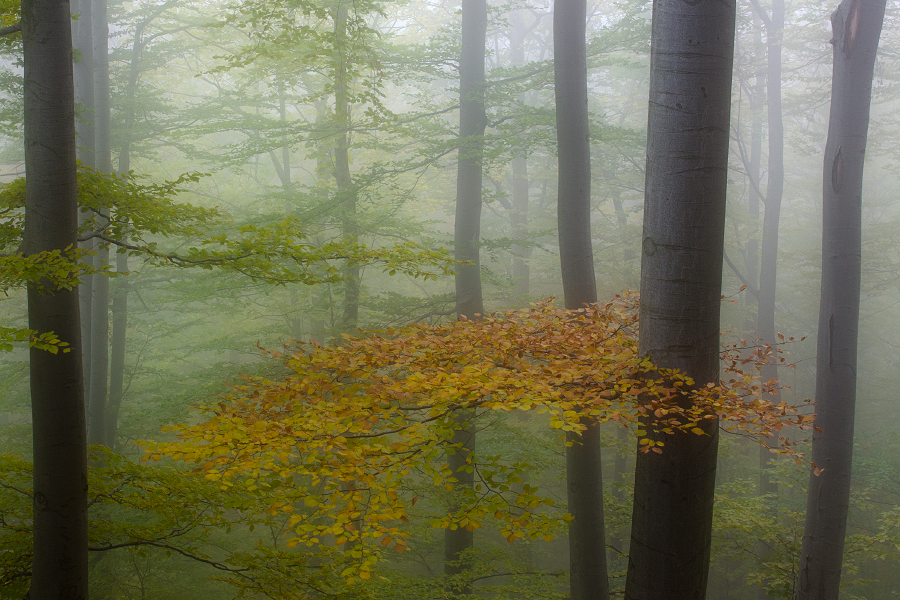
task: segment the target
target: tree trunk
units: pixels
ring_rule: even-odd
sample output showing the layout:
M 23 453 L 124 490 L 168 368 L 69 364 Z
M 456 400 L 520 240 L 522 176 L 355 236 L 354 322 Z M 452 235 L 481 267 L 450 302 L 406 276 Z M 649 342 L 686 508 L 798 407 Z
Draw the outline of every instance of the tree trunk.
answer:
M 768 181 L 766 191 L 762 238 L 757 324 L 760 336 L 765 344 L 777 344 L 775 322 L 775 308 L 780 214 L 784 183 L 784 160 L 783 156 L 784 136 L 781 95 L 782 39 L 785 20 L 785 9 L 784 0 L 773 0 L 773 13 L 767 24 L 767 74 L 768 162 Z M 773 362 L 764 366 L 761 372 L 763 382 L 778 378 L 777 367 Z M 763 493 L 770 492 L 767 475 L 764 470 L 762 477 Z M 770 454 L 762 447 L 760 459 L 766 465 Z M 777 397 L 768 400 L 777 401 Z
M 117 431 L 120 411 L 125 390 L 124 385 L 124 378 L 127 334 L 127 304 L 130 282 L 127 276 L 119 279 L 116 291 L 112 300 L 112 333 L 110 353 L 110 368 L 109 399 L 106 416 L 104 440 L 111 449 L 117 449 Z M 116 254 L 116 272 L 121 273 L 128 272 L 127 254 Z
M 342 234 L 346 242 L 354 243 L 358 241 L 359 230 L 357 219 L 357 197 L 353 185 L 349 164 L 349 141 L 350 109 L 348 99 L 348 77 L 346 61 L 347 48 L 338 47 L 335 52 L 336 68 L 335 93 L 335 115 L 338 127 L 341 131 L 336 140 L 334 150 L 334 174 L 341 203 L 341 216 Z M 345 272 L 344 303 L 341 324 L 341 332 L 355 334 L 358 324 L 360 289 L 360 268 L 358 264 L 348 263 Z M 335 23 L 336 44 L 349 44 L 346 31 L 348 14 L 347 5 L 342 3 L 336 8 Z
M 487 120 L 484 103 L 484 87 L 485 71 L 484 64 L 487 21 L 485 0 L 462 0 L 462 47 L 460 65 L 460 144 L 458 164 L 457 194 L 454 237 L 454 259 L 473 263 L 458 266 L 455 280 L 457 308 L 458 314 L 471 319 L 484 312 L 480 271 L 479 249 L 480 243 L 480 221 L 482 206 L 483 137 Z
M 564 298 L 567 309 L 580 309 L 597 301 L 591 238 L 591 173 L 587 89 L 586 44 L 586 0 L 557 0 L 554 6 L 553 25 L 554 53 L 554 73 L 558 150 L 558 229 Z M 570 600 L 607 600 L 609 595 L 606 556 L 600 435 L 598 424 L 595 419 L 582 419 L 586 428 L 582 435 L 567 433 L 566 466 L 568 510 L 573 516 L 568 533 L 570 560 Z
M 34 348 L 30 349 L 30 381 L 32 401 L 34 510 L 33 527 L 34 551 L 29 599 L 88 598 L 86 443 L 78 291 L 50 287 L 40 292 L 33 283 L 27 288 L 29 327 L 40 332 L 53 332 L 69 345 L 69 352 L 52 353 Z M 24 46 L 25 159 L 27 167 L 24 253 L 28 255 L 43 251 L 60 250 L 76 246 L 78 221 L 77 208 L 75 118 L 70 4 L 64 0 L 25 0 L 22 4 L 22 30 Z
M 773 0 L 771 16 L 767 17 L 761 13 L 766 29 L 766 67 L 765 78 L 768 130 L 768 170 L 764 212 L 757 303 L 756 335 L 763 343 L 773 345 L 777 343 L 775 323 L 777 268 L 780 214 L 784 184 L 784 131 L 782 111 L 782 43 L 785 24 L 785 0 Z M 770 481 L 771 454 L 766 447 L 759 446 L 759 492 L 764 495 L 777 493 L 777 486 Z M 758 219 L 759 207 L 759 159 L 754 155 L 755 147 L 751 151 L 751 168 L 755 170 L 755 186 L 751 186 L 751 208 L 755 208 L 754 220 Z M 772 362 L 762 366 L 761 377 L 764 382 L 779 378 L 777 364 Z M 758 543 L 758 555 L 765 560 L 770 550 L 765 542 Z M 765 588 L 761 588 L 757 593 L 758 600 L 767 600 L 771 597 Z M 777 404 L 779 400 L 777 391 L 764 399 Z M 754 281 L 756 274 L 748 271 L 749 281 Z M 756 253 L 754 247 L 753 264 L 755 268 Z
M 77 140 L 77 157 L 84 166 L 95 166 L 94 90 L 93 69 L 93 44 L 91 14 L 91 0 L 76 0 L 72 5 L 73 13 L 79 14 L 80 18 L 72 23 L 74 47 L 81 59 L 74 64 L 74 80 L 75 102 L 80 105 L 82 114 L 76 122 Z M 85 398 L 89 398 L 91 359 L 91 303 L 95 276 L 88 275 L 81 278 L 79 288 L 83 365 L 83 378 L 85 390 Z M 92 239 L 78 245 L 88 251 L 96 249 L 96 241 Z M 79 212 L 79 225 L 90 216 Z M 93 264 L 93 257 L 89 256 L 84 261 Z
M 886 0 L 844 0 L 832 16 L 833 46 L 833 84 L 828 136 L 824 156 L 822 277 L 817 346 L 816 415 L 812 446 L 812 460 L 819 473 L 811 472 L 799 574 L 795 594 L 797 600 L 836 600 L 839 595 L 843 550 L 849 503 L 855 407 L 861 260 L 861 204 L 863 172 L 875 58 L 885 13 Z
M 518 301 L 528 300 L 530 271 L 529 262 L 531 250 L 526 244 L 528 227 L 529 193 L 528 164 L 525 156 L 517 156 L 511 161 L 512 179 L 512 209 L 510 213 L 512 236 L 516 243 L 512 247 L 513 260 L 512 273 L 514 284 L 514 295 Z M 509 35 L 511 51 L 511 61 L 514 66 L 523 66 L 525 62 L 525 38 L 528 31 L 519 12 L 512 12 L 511 21 L 513 26 Z M 525 105 L 525 93 L 520 93 L 517 100 L 520 104 Z
M 456 308 L 459 318 L 475 319 L 484 313 L 479 258 L 484 136 L 487 120 L 484 103 L 485 53 L 487 22 L 486 0 L 462 0 L 462 32 L 460 67 L 460 132 L 456 208 L 454 234 L 454 256 L 456 260 L 473 263 L 458 266 L 455 280 Z M 458 481 L 456 488 L 473 487 L 475 474 L 466 472 L 467 460 L 471 459 L 475 445 L 474 431 L 467 424 L 467 415 L 459 415 L 456 420 L 458 429 L 450 442 L 460 445 L 458 449 L 448 453 L 448 466 Z M 474 547 L 474 533 L 463 526 L 454 530 L 445 529 L 445 556 L 444 571 L 447 576 L 459 575 L 468 570 L 464 553 Z M 454 594 L 470 594 L 472 589 L 470 582 L 451 585 L 450 591 Z M 450 511 L 455 512 L 459 508 L 451 502 Z
M 108 445 L 110 441 L 105 438 L 107 430 L 107 415 L 109 360 L 109 278 L 104 276 L 99 276 L 94 279 L 91 307 L 91 352 L 90 389 L 88 401 L 88 443 Z M 99 172 L 108 173 L 112 172 L 111 156 L 110 91 L 108 49 L 108 20 L 106 0 L 91 0 L 91 15 L 93 38 L 95 121 L 95 136 L 96 167 Z M 98 245 L 95 263 L 99 269 L 109 262 L 108 246 Z M 109 209 L 103 209 L 101 220 L 109 218 Z
M 701 386 L 718 379 L 719 366 L 720 307 L 735 18 L 735 2 L 655 0 L 653 7 L 650 90 L 641 285 L 639 353 L 650 358 L 657 367 L 679 369 Z M 700 425 L 706 435 L 683 432 L 661 436 L 665 443 L 661 454 L 639 452 L 637 458 L 630 553 L 624 598 L 631 600 L 701 600 L 706 597 L 710 551 L 718 436 L 718 421 L 710 418 Z

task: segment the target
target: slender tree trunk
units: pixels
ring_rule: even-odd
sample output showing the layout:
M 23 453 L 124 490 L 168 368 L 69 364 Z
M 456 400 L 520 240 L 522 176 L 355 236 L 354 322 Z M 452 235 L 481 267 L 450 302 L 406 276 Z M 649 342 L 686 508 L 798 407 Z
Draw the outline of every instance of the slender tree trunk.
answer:
M 109 400 L 106 415 L 106 429 L 104 437 L 109 448 L 118 449 L 117 435 L 119 416 L 125 390 L 124 383 L 127 330 L 127 311 L 130 282 L 127 276 L 119 279 L 117 287 L 112 300 L 112 332 L 110 352 L 110 369 Z M 119 274 L 128 272 L 127 254 L 116 254 L 116 270 Z
M 91 354 L 90 387 L 88 403 L 88 443 L 108 445 L 109 441 L 104 437 L 107 431 L 107 411 L 109 363 L 109 278 L 104 276 L 99 276 L 94 279 L 91 307 Z M 96 168 L 104 174 L 112 171 L 110 142 L 111 136 L 109 69 L 108 52 L 108 20 L 106 0 L 92 0 L 91 15 L 94 44 L 93 45 L 95 102 Z M 99 269 L 109 262 L 108 246 L 98 245 L 95 263 Z M 109 218 L 109 209 L 103 209 L 101 220 Z
M 458 165 L 457 194 L 454 236 L 455 259 L 472 263 L 458 266 L 455 280 L 458 314 L 471 319 L 484 312 L 480 271 L 480 221 L 482 206 L 483 137 L 487 121 L 484 104 L 485 48 L 487 21 L 485 0 L 462 0 L 462 51 L 460 65 L 460 145 Z
M 456 260 L 473 263 L 458 266 L 455 281 L 457 315 L 461 318 L 475 319 L 484 313 L 479 256 L 484 141 L 483 137 L 487 122 L 484 102 L 485 56 L 487 21 L 486 0 L 462 0 L 462 37 L 460 67 L 460 139 L 454 236 L 454 256 Z M 474 484 L 474 474 L 465 469 L 472 458 L 475 446 L 475 432 L 467 424 L 468 415 L 459 415 L 456 420 L 458 428 L 451 442 L 459 447 L 448 454 L 448 466 L 458 481 L 456 488 L 471 488 Z M 464 553 L 474 547 L 474 532 L 464 527 L 445 530 L 445 556 L 444 571 L 447 576 L 460 575 L 468 570 Z M 450 586 L 453 594 L 468 594 L 472 592 L 471 582 Z M 460 508 L 452 501 L 449 511 L 454 512 Z
M 510 217 L 513 240 L 519 242 L 513 244 L 512 250 L 513 258 L 512 273 L 515 297 L 520 301 L 527 299 L 530 286 L 530 272 L 529 261 L 531 253 L 530 247 L 526 245 L 528 227 L 529 193 L 528 164 L 525 156 L 517 156 L 511 161 L 512 179 L 512 209 Z M 514 66 L 523 66 L 525 62 L 525 38 L 528 32 L 521 15 L 515 11 L 511 17 L 512 27 L 509 36 L 511 51 L 511 61 Z M 521 104 L 525 105 L 525 93 L 518 95 L 517 101 Z
M 111 154 L 111 140 L 110 87 L 108 46 L 109 31 L 107 0 L 91 0 L 91 13 L 93 44 L 93 63 L 95 114 L 95 134 L 96 168 L 103 173 L 112 173 Z
M 512 273 L 514 281 L 514 294 L 519 301 L 527 299 L 530 289 L 530 270 L 529 261 L 531 253 L 530 247 L 526 245 L 528 232 L 529 192 L 528 165 L 527 159 L 523 156 L 512 159 L 512 209 L 510 216 L 513 237 L 517 242 L 512 245 L 513 260 Z
M 30 349 L 30 379 L 32 406 L 34 515 L 33 520 L 34 547 L 30 600 L 57 600 L 61 598 L 87 598 L 87 479 L 85 417 L 82 374 L 78 292 L 48 286 L 42 291 L 32 284 L 27 290 L 29 327 L 40 332 L 53 332 L 69 345 L 69 352 L 52 353 L 34 348 Z M 23 0 L 22 5 L 22 29 L 24 48 L 25 158 L 27 167 L 24 253 L 28 255 L 44 251 L 61 250 L 76 246 L 78 221 L 77 210 L 75 120 L 70 3 L 64 0 Z
M 106 434 L 109 352 L 109 279 L 105 276 L 97 276 L 94 282 L 91 309 L 91 351 L 90 392 L 88 403 L 88 443 L 107 445 Z M 98 244 L 95 264 L 99 267 L 109 262 L 109 249 Z
M 553 14 L 554 70 L 559 171 L 558 180 L 558 224 L 560 255 L 566 309 L 580 309 L 597 301 L 590 226 L 591 198 L 591 176 L 587 86 L 586 47 L 586 0 L 556 0 Z M 570 600 L 605 600 L 609 597 L 605 539 L 600 431 L 595 419 L 583 419 L 582 423 L 586 428 L 581 435 L 567 434 L 566 466 L 568 511 L 573 517 L 568 533 L 570 560 Z
M 747 305 L 755 309 L 756 314 L 748 317 L 745 328 L 753 339 L 761 338 L 760 321 L 764 321 L 768 327 L 766 343 L 775 344 L 774 319 L 778 225 L 784 178 L 783 157 L 783 129 L 781 111 L 781 40 L 784 23 L 784 8 L 782 0 L 773 0 L 772 16 L 765 16 L 759 4 L 754 4 L 759 14 L 754 14 L 753 23 L 755 57 L 766 56 L 766 64 L 756 73 L 754 89 L 751 93 L 751 139 L 748 172 L 750 183 L 748 213 L 752 232 L 745 249 L 746 280 L 756 289 L 745 296 Z M 766 447 L 760 446 L 758 450 L 759 476 L 759 495 L 775 494 L 778 487 L 770 482 L 771 454 Z M 768 104 L 769 133 L 768 180 L 767 198 L 761 196 L 762 179 L 761 174 L 763 109 Z M 766 206 L 763 235 L 764 278 L 759 274 L 760 246 L 758 235 L 761 200 Z M 767 561 L 771 552 L 767 542 L 761 539 L 756 544 L 755 553 L 760 560 Z M 763 381 L 777 378 L 777 365 L 766 365 Z M 772 598 L 764 586 L 757 590 L 757 600 L 768 600 Z M 767 43 L 762 43 L 760 27 L 761 20 L 767 31 Z M 761 305 L 772 314 L 761 315 Z M 768 401 L 777 401 L 777 397 L 767 397 Z M 767 89 L 768 81 L 774 83 Z
M 348 99 L 348 88 L 349 84 L 346 61 L 347 49 L 338 47 L 335 54 L 337 69 L 335 85 L 335 113 L 337 124 L 341 131 L 337 137 L 334 149 L 334 174 L 341 203 L 341 217 L 342 233 L 345 240 L 351 243 L 358 242 L 359 229 L 357 218 L 357 197 L 353 185 L 349 164 L 349 141 L 350 109 Z M 345 269 L 344 303 L 341 330 L 347 333 L 355 333 L 358 325 L 360 290 L 360 268 L 358 264 L 349 263 Z M 346 32 L 348 13 L 347 4 L 341 2 L 336 9 L 335 30 L 338 45 L 349 43 Z
M 77 143 L 77 159 L 85 166 L 95 167 L 95 138 L 94 115 L 95 111 L 93 69 L 93 44 L 91 10 L 91 0 L 76 0 L 72 5 L 72 13 L 79 14 L 80 18 L 72 23 L 74 47 L 81 58 L 74 65 L 74 79 L 75 101 L 80 107 L 81 115 L 76 121 Z M 86 399 L 90 396 L 91 342 L 91 304 L 93 292 L 93 282 L 99 278 L 90 274 L 81 278 L 79 289 L 83 361 L 83 377 Z M 96 249 L 96 241 L 92 239 L 78 244 L 89 251 Z M 79 226 L 91 217 L 79 211 Z M 93 264 L 93 257 L 89 256 L 84 261 Z
M 699 387 L 718 380 L 719 366 L 720 307 L 735 19 L 734 1 L 655 0 L 653 7 L 650 89 L 641 283 L 640 352 L 660 368 L 676 368 L 690 376 Z M 706 419 L 700 426 L 706 435 L 683 432 L 663 436 L 665 444 L 661 454 L 638 452 L 630 550 L 625 596 L 629 600 L 701 600 L 706 597 L 710 551 L 718 437 L 718 420 Z
M 777 343 L 775 323 L 775 308 L 780 214 L 784 183 L 784 160 L 783 156 L 784 136 L 781 95 L 782 63 L 782 40 L 785 21 L 785 9 L 784 0 L 773 0 L 773 12 L 767 23 L 767 101 L 768 135 L 768 181 L 766 191 L 763 225 L 758 303 L 758 331 L 764 343 L 773 345 Z M 767 470 L 770 453 L 764 448 L 760 448 L 761 480 L 761 492 L 774 493 L 775 489 L 771 487 Z M 777 364 L 769 363 L 762 368 L 761 375 L 764 382 L 778 378 Z M 777 396 L 767 400 L 777 402 Z
M 117 448 L 117 436 L 119 416 L 125 391 L 124 380 L 127 333 L 127 318 L 128 296 L 131 284 L 126 276 L 118 280 L 118 285 L 112 300 L 112 332 L 110 348 L 108 405 L 105 414 L 105 429 L 104 438 L 111 448 Z M 124 139 L 118 158 L 118 170 L 120 174 L 128 173 L 130 169 L 131 132 L 134 125 L 134 108 L 133 104 L 139 78 L 141 58 L 143 47 L 143 32 L 147 24 L 162 12 L 162 6 L 152 16 L 138 23 L 135 29 L 134 40 L 129 68 L 128 84 L 125 90 L 124 117 Z M 128 273 L 127 254 L 116 254 L 116 272 L 121 273 Z
M 124 116 L 124 124 L 125 134 L 122 146 L 119 153 L 118 164 L 118 170 L 121 175 L 130 171 L 131 132 L 134 126 L 135 113 L 134 108 L 134 99 L 137 91 L 143 47 L 142 35 L 149 19 L 137 24 L 135 28 L 134 39 L 129 67 L 128 85 L 125 89 Z
M 822 278 L 817 346 L 816 415 L 812 446 L 812 462 L 821 471 L 811 473 L 799 574 L 795 594 L 796 600 L 836 600 L 839 596 L 843 550 L 849 503 L 855 410 L 861 259 L 861 208 L 863 173 L 875 59 L 885 12 L 886 0 L 843 0 L 832 17 L 833 45 L 833 84 L 828 136 L 824 157 Z

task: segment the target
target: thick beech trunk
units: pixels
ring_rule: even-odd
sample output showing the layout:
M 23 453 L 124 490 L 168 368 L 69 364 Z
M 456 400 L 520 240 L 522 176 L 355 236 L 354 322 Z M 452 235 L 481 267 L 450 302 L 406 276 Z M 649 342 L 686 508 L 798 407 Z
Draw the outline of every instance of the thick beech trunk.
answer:
M 34 348 L 30 349 L 30 381 L 32 402 L 34 506 L 33 531 L 34 549 L 30 600 L 86 599 L 88 595 L 86 443 L 78 291 L 49 287 L 41 292 L 32 284 L 28 289 L 29 328 L 42 332 L 53 332 L 69 345 L 69 352 L 52 353 Z M 22 4 L 22 30 L 24 46 L 25 159 L 27 168 L 24 252 L 28 254 L 74 247 L 77 239 L 75 120 L 70 4 L 64 0 L 25 0 Z
M 482 208 L 483 137 L 487 122 L 484 103 L 485 53 L 487 22 L 486 0 L 462 0 L 462 36 L 460 66 L 460 133 L 454 239 L 454 256 L 457 260 L 473 263 L 458 266 L 455 280 L 456 308 L 459 318 L 475 319 L 484 313 L 479 258 L 481 212 Z M 467 461 L 475 450 L 475 433 L 466 423 L 466 414 L 457 417 L 458 429 L 451 442 L 460 445 L 456 451 L 448 453 L 448 466 L 458 481 L 457 488 L 473 487 L 474 475 L 466 472 Z M 474 546 L 474 533 L 462 526 L 454 530 L 445 530 L 444 571 L 447 576 L 459 575 L 468 570 L 464 554 Z M 454 594 L 471 594 L 471 582 L 460 582 L 451 586 L 450 591 Z M 459 509 L 451 502 L 450 512 Z
M 699 386 L 717 380 L 719 369 L 720 306 L 735 17 L 734 1 L 701 0 L 689 3 L 681 0 L 654 0 L 653 11 L 645 202 L 641 272 L 640 351 L 661 368 L 676 368 L 688 374 Z M 710 551 L 718 436 L 718 421 L 709 418 L 701 426 L 706 435 L 683 432 L 665 436 L 662 453 L 637 453 L 631 541 L 625 595 L 628 600 L 701 600 L 706 597 Z
M 590 228 L 591 182 L 585 33 L 586 29 L 586 0 L 557 0 L 554 6 L 553 26 L 554 42 L 554 72 L 559 170 L 558 183 L 558 229 L 563 286 L 566 309 L 579 309 L 597 301 Z M 606 557 L 600 435 L 598 423 L 591 418 L 582 422 L 587 428 L 581 435 L 567 434 L 566 467 L 568 511 L 574 517 L 569 526 L 570 576 L 570 600 L 605 600 L 609 597 Z
M 821 471 L 810 475 L 805 525 L 795 598 L 799 600 L 836 600 L 839 596 L 843 550 L 849 504 L 855 409 L 861 260 L 861 207 L 863 172 L 875 59 L 885 12 L 886 0 L 844 0 L 832 16 L 833 46 L 833 83 L 829 127 L 824 159 L 822 280 L 817 344 L 816 415 L 812 446 L 812 462 Z

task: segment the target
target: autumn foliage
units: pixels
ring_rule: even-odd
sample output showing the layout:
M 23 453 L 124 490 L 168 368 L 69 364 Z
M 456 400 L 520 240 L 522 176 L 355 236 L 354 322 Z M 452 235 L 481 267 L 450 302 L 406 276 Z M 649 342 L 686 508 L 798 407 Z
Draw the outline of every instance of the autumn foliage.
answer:
M 178 441 L 144 443 L 148 459 L 167 457 L 197 464 L 207 480 L 217 482 L 222 489 L 266 498 L 270 513 L 287 513 L 288 546 L 342 545 L 357 562 L 342 574 L 347 578 L 368 578 L 379 553 L 390 546 L 401 552 L 408 547 L 407 512 L 420 496 L 407 490 L 423 488 L 423 481 L 439 490 L 453 491 L 456 481 L 446 462 L 457 411 L 467 411 L 473 423 L 496 412 L 529 411 L 541 415 L 548 426 L 563 432 L 580 430 L 583 415 L 635 429 L 642 452 L 664 453 L 667 435 L 705 435 L 698 425 L 702 420 L 717 419 L 724 430 L 750 436 L 780 452 L 797 454 L 791 442 L 778 434 L 785 425 L 807 426 L 812 418 L 783 403 L 775 405 L 764 398 L 778 383 L 759 381 L 759 367 L 768 361 L 784 361 L 777 349 L 732 347 L 723 350 L 723 379 L 718 385 L 698 387 L 682 373 L 658 370 L 637 352 L 637 296 L 627 295 L 579 311 L 566 311 L 546 301 L 525 310 L 493 314 L 477 321 L 461 320 L 436 326 L 421 324 L 348 339 L 340 346 L 302 345 L 272 356 L 284 359 L 289 374 L 279 381 L 250 376 L 221 402 L 201 407 L 204 416 L 198 424 L 171 427 Z M 474 489 L 455 490 L 461 496 L 460 509 L 434 520 L 434 527 L 477 529 L 491 522 L 511 541 L 519 537 L 551 539 L 560 522 L 560 512 L 546 510 L 554 501 L 520 479 L 525 464 L 514 464 L 499 455 L 467 457 L 475 478 Z

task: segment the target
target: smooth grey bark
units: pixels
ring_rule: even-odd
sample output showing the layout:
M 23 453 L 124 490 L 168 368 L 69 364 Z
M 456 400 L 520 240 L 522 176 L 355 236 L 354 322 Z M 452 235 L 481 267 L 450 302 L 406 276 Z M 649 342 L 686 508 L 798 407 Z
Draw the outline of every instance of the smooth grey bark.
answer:
M 795 600 L 836 600 L 839 596 L 843 550 L 849 505 L 855 411 L 861 260 L 861 217 L 863 173 L 875 60 L 885 12 L 886 0 L 843 0 L 832 17 L 833 45 L 833 82 L 828 135 L 824 155 L 822 275 L 817 345 L 816 394 L 816 414 L 812 445 L 812 463 L 822 472 L 810 474 L 805 525 Z
M 487 122 L 484 102 L 485 88 L 485 53 L 487 22 L 487 0 L 462 0 L 462 30 L 460 66 L 460 131 L 454 237 L 454 259 L 473 263 L 458 266 L 455 278 L 456 310 L 459 318 L 478 319 L 484 312 L 479 257 L 482 198 L 484 133 Z M 456 417 L 457 430 L 450 442 L 457 447 L 448 453 L 448 465 L 457 480 L 456 488 L 473 487 L 475 474 L 466 469 L 473 455 L 475 444 L 474 430 L 467 425 L 468 415 L 462 414 Z M 446 529 L 444 543 L 444 573 L 449 576 L 461 575 L 467 571 L 466 552 L 474 548 L 474 534 L 464 526 L 454 530 Z M 449 590 L 452 594 L 470 594 L 472 590 L 471 581 L 458 581 L 450 585 Z M 458 510 L 455 501 L 451 501 L 450 512 Z
M 597 302 L 591 238 L 591 176 L 587 84 L 586 43 L 586 0 L 556 0 L 553 14 L 554 70 L 558 158 L 558 232 L 565 305 L 567 309 L 580 309 Z M 570 600 L 607 600 L 609 596 L 604 518 L 600 429 L 595 419 L 582 419 L 586 428 L 581 435 L 567 433 L 566 462 L 567 511 L 574 517 L 568 528 Z
M 110 441 L 106 439 L 109 365 L 109 278 L 104 276 L 94 277 L 91 305 L 91 360 L 88 405 L 88 443 L 109 445 Z M 106 0 L 91 0 L 91 15 L 93 39 L 95 122 L 95 157 L 97 170 L 104 173 L 112 172 L 111 155 L 111 145 L 110 90 L 108 48 L 108 17 Z M 95 263 L 99 269 L 109 262 L 109 247 L 100 243 L 96 248 Z M 109 216 L 109 209 L 101 210 L 100 225 L 104 225 Z
M 735 2 L 715 0 L 655 0 L 653 5 L 645 199 L 642 251 L 639 351 L 660 368 L 674 368 L 686 373 L 700 386 L 718 380 L 721 290 L 735 21 Z M 637 452 L 631 540 L 625 595 L 628 600 L 701 600 L 706 597 L 710 552 L 718 438 L 718 420 L 709 418 L 700 425 L 706 435 L 682 432 L 664 436 L 662 454 Z
M 69 352 L 52 353 L 34 348 L 30 349 L 30 375 L 33 439 L 33 496 L 34 502 L 32 579 L 29 594 L 30 600 L 88 599 L 86 438 L 78 290 L 57 289 L 45 282 L 45 291 L 29 284 L 27 293 L 29 328 L 42 332 L 53 332 L 69 345 Z M 76 246 L 78 229 L 76 163 L 75 117 L 70 4 L 64 0 L 23 0 L 22 5 L 22 30 L 24 49 L 24 125 L 26 170 L 26 212 L 23 250 L 26 255 Z

